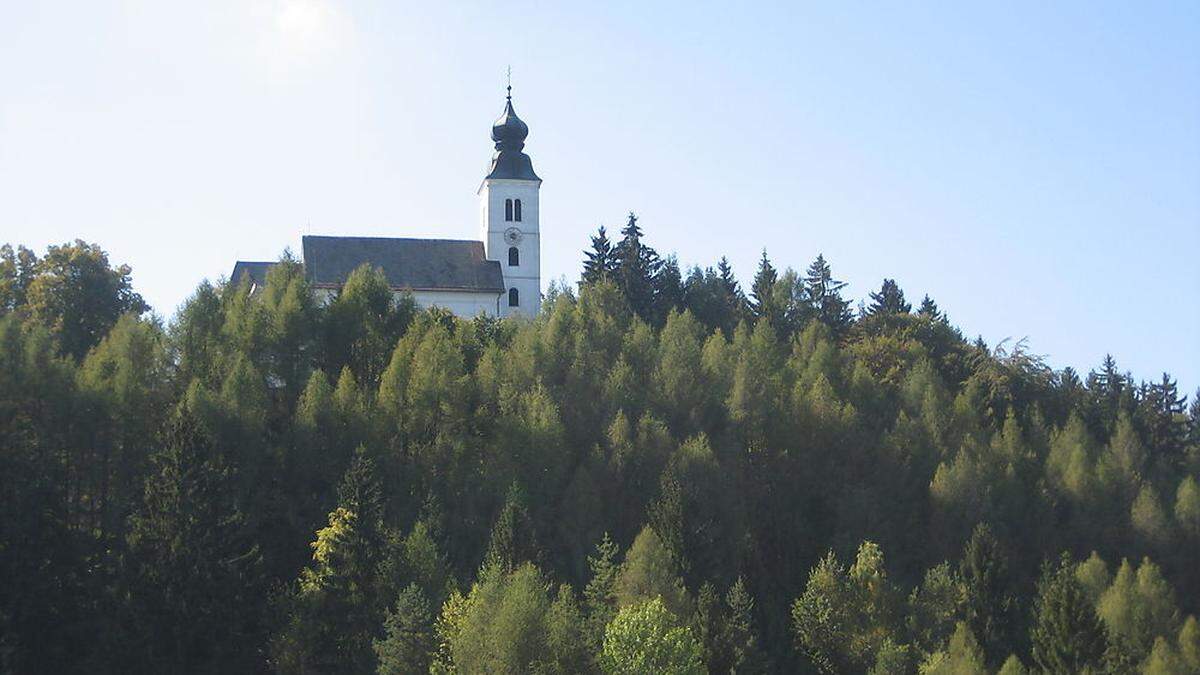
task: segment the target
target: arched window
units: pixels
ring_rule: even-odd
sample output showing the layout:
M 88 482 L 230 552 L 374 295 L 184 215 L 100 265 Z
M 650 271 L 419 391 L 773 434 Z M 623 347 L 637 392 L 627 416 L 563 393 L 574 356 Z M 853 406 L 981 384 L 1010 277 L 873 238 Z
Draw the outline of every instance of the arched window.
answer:
M 521 200 L 517 198 L 514 202 L 514 211 L 515 215 L 514 220 L 518 222 L 522 222 L 522 213 Z
M 508 307 L 519 307 L 519 291 L 515 288 L 511 288 L 508 293 Z
M 519 266 L 519 251 L 517 247 L 510 247 L 508 250 L 508 266 L 513 267 Z
M 513 199 L 505 199 L 505 221 L 513 221 Z

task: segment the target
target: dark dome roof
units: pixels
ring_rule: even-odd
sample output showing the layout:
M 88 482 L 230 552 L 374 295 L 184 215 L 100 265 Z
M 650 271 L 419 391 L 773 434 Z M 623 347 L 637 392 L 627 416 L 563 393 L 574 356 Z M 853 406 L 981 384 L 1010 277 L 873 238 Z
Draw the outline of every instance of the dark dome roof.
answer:
M 491 138 L 495 143 L 495 152 L 490 170 L 486 178 L 516 179 L 541 181 L 533 170 L 531 161 L 528 155 L 522 152 L 529 132 L 528 127 L 516 114 L 511 101 L 511 87 L 510 87 L 503 114 L 492 126 Z
M 507 99 L 503 114 L 493 125 L 491 134 L 492 140 L 496 142 L 498 150 L 510 148 L 501 148 L 502 143 L 511 145 L 511 149 L 520 150 L 523 146 L 524 142 L 528 135 L 528 126 L 518 117 L 513 108 L 510 93 Z

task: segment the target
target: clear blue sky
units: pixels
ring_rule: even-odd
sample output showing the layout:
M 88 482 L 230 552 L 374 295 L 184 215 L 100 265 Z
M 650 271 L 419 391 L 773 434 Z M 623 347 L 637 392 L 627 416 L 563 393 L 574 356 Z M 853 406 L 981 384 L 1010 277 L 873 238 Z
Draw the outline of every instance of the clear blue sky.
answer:
M 577 278 L 581 251 L 598 223 L 618 228 L 629 209 L 639 212 L 651 243 L 687 263 L 711 264 L 725 254 L 748 282 L 763 246 L 778 266 L 803 268 L 822 251 L 857 300 L 892 276 L 914 300 L 929 292 L 969 336 L 1025 338 L 1056 367 L 1093 368 L 1108 351 L 1141 379 L 1169 370 L 1190 394 L 1200 382 L 1200 3 L 832 3 L 747 7 L 737 3 L 435 3 L 215 0 L 204 2 L 0 2 L 0 240 L 39 248 L 78 237 L 99 243 L 135 270 L 135 284 L 161 315 L 169 316 L 200 280 L 228 274 L 235 259 L 272 259 L 306 233 L 475 238 L 478 212 L 474 194 L 490 155 L 489 124 L 501 111 L 505 66 L 512 64 L 516 108 L 531 127 L 528 149 L 543 179 L 543 278 Z

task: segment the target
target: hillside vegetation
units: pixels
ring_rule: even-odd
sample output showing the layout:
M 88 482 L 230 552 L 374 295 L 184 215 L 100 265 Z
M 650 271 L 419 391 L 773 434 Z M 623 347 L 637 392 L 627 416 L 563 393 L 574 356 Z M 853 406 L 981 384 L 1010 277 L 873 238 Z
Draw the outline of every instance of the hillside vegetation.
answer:
M 930 297 L 914 308 L 890 279 L 856 310 L 820 256 L 803 274 L 775 268 L 766 256 L 745 294 L 727 265 L 686 271 L 647 247 L 632 216 L 618 241 L 594 237 L 578 289 L 552 288 L 536 320 L 463 319 L 394 299 L 380 270 L 359 268 L 330 305 L 317 305 L 300 264 L 287 254 L 253 294 L 245 281 L 200 285 L 168 325 L 148 314 L 126 267 L 112 267 L 102 249 L 82 242 L 51 248 L 40 258 L 25 249 L 0 249 L 0 662 L 4 672 L 575 673 L 579 672 L 1200 673 L 1200 484 L 1200 404 L 1187 405 L 1171 379 L 1136 383 L 1109 358 L 1093 372 L 1053 371 L 1020 343 L 991 346 L 964 338 Z

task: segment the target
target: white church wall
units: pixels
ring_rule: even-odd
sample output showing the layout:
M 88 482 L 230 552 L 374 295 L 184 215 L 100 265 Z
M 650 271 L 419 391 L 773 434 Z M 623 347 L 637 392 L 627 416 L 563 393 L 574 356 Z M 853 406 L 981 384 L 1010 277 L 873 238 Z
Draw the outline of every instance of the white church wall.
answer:
M 457 316 L 469 318 L 483 314 L 496 316 L 500 305 L 501 296 L 495 293 L 445 290 L 418 290 L 410 292 L 418 307 L 422 309 L 435 306 L 449 310 Z M 330 288 L 318 288 L 313 291 L 317 301 L 322 306 L 329 304 L 336 296 L 337 290 Z M 398 299 L 410 291 L 394 291 L 394 296 Z
M 540 311 L 540 181 L 509 179 L 486 179 L 480 187 L 481 205 L 481 237 L 484 243 L 486 258 L 500 262 L 506 287 L 518 289 L 520 304 L 518 308 L 508 308 L 507 296 L 501 300 L 501 316 L 513 315 L 534 316 Z M 511 244 L 505 240 L 505 234 L 511 227 L 521 231 L 521 240 L 516 245 L 520 254 L 519 266 L 508 266 L 508 250 Z M 522 216 L 520 221 L 505 219 L 507 199 L 521 200 Z
M 485 314 L 493 316 L 497 315 L 499 296 L 493 293 L 486 293 L 438 290 L 439 291 L 412 291 L 413 297 L 419 307 L 426 308 L 433 306 L 441 307 L 449 310 L 458 316 L 467 318 Z

